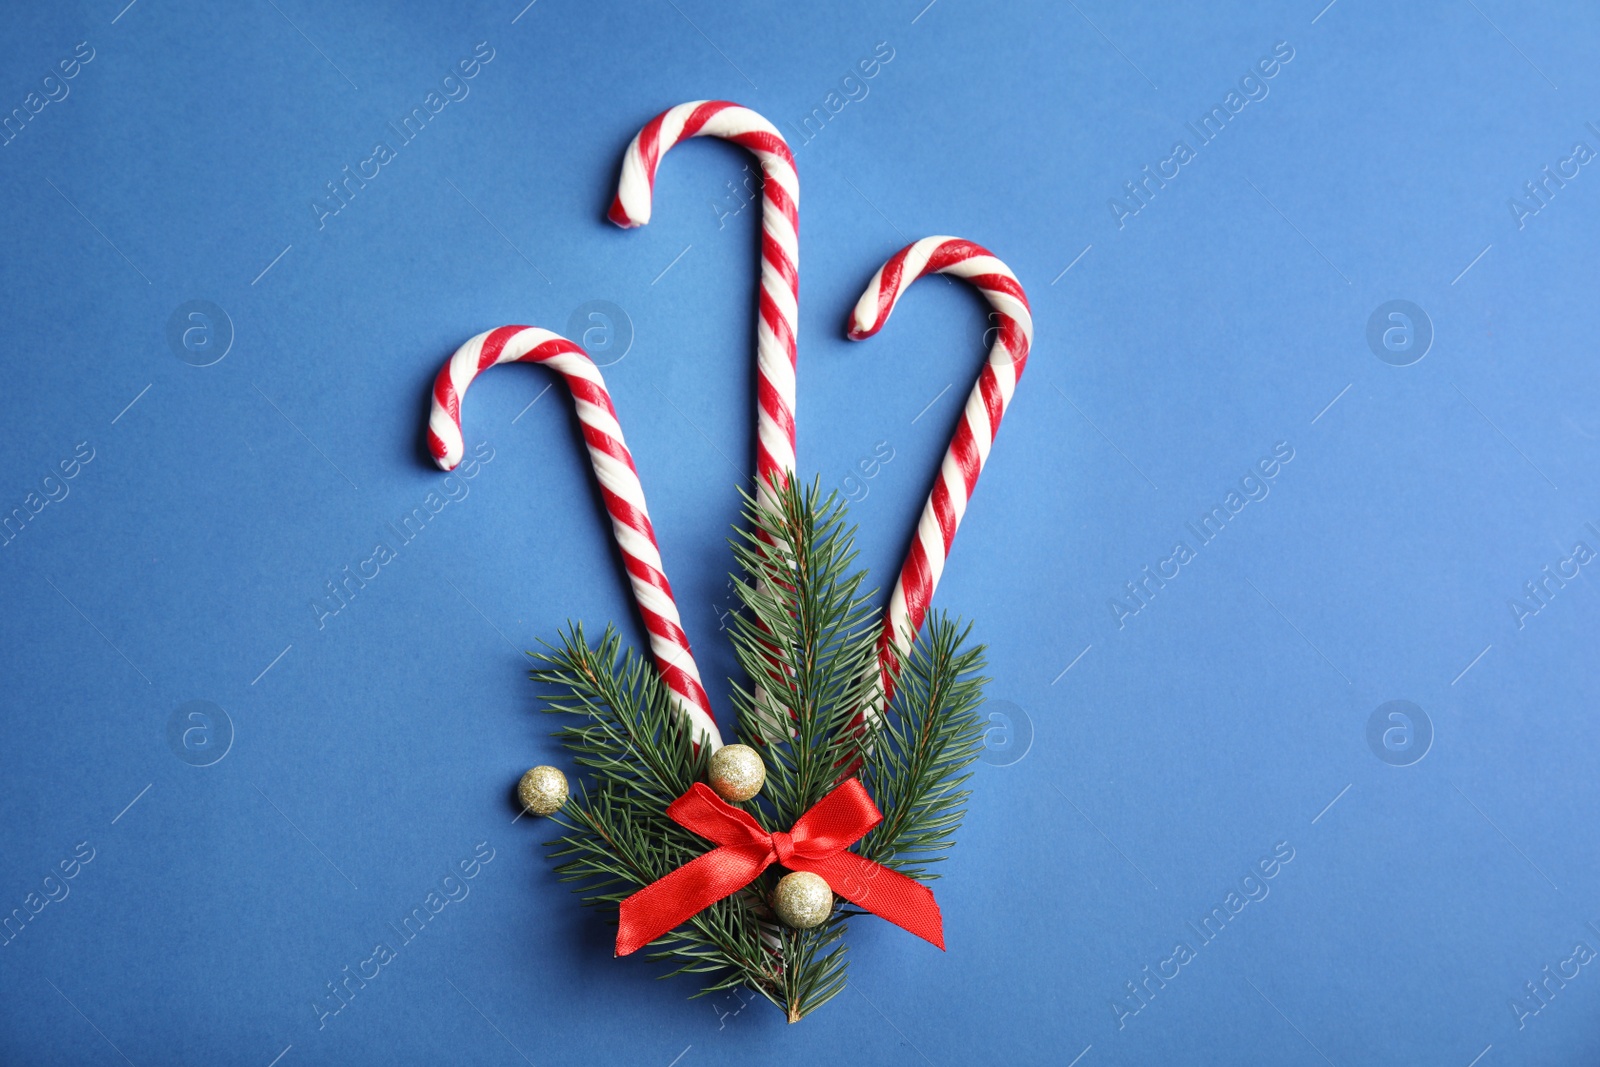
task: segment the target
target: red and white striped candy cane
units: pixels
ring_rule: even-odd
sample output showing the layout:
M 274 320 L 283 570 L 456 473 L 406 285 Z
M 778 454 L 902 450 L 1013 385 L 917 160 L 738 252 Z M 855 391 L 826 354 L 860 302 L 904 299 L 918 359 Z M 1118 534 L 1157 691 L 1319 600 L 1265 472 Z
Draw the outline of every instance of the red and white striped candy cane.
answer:
M 762 257 L 758 310 L 757 362 L 758 366 L 757 499 L 771 503 L 770 486 L 784 486 L 795 466 L 795 423 L 798 279 L 798 180 L 791 151 L 778 130 L 758 113 L 727 101 L 695 101 L 670 108 L 646 124 L 627 149 L 609 219 L 624 229 L 648 224 L 652 209 L 653 187 L 659 162 L 666 151 L 687 137 L 715 136 L 743 146 L 757 156 L 763 172 Z
M 436 377 L 427 441 L 438 466 L 451 471 L 461 460 L 464 447 L 460 417 L 461 400 L 469 384 L 480 372 L 498 363 L 518 361 L 544 364 L 561 375 L 571 392 L 587 448 L 659 672 L 691 724 L 696 741 L 716 749 L 722 744 L 662 563 L 638 475 L 600 371 L 580 346 L 545 329 L 513 325 L 479 334 L 460 346 Z
M 847 335 L 857 341 L 879 332 L 906 288 L 916 279 L 933 272 L 965 278 L 987 298 L 998 320 L 998 333 L 950 442 L 886 610 L 880 645 L 880 678 L 886 697 L 892 693 L 894 679 L 923 621 L 959 525 L 1028 356 L 1032 341 L 1032 320 L 1025 293 L 1012 271 L 989 251 L 969 241 L 943 235 L 921 239 L 898 252 L 876 273 L 854 310 Z

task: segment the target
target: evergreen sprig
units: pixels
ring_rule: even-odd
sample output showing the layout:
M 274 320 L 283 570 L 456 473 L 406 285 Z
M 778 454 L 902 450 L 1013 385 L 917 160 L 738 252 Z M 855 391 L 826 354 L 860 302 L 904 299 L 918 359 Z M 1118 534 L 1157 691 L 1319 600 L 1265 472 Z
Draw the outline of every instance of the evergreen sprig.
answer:
M 813 486 L 782 488 L 770 506 L 745 498 L 746 524 L 732 539 L 740 610 L 731 617 L 730 640 L 747 682 L 732 686 L 737 738 L 760 752 L 768 770 L 763 792 L 742 806 L 767 830 L 787 829 L 846 776 L 859 776 L 886 818 L 857 847 L 863 856 L 921 880 L 952 845 L 969 796 L 967 769 L 981 746 L 982 647 L 966 647 L 970 629 L 934 615 L 897 677 L 892 698 L 883 709 L 876 662 L 881 626 L 840 500 Z M 665 817 L 665 808 L 705 774 L 709 752 L 694 745 L 690 728 L 658 674 L 609 627 L 593 645 L 579 624 L 562 631 L 557 645 L 535 656 L 534 680 L 555 690 L 545 709 L 571 718 L 556 732 L 587 776 L 557 819 L 566 832 L 550 845 L 560 878 L 573 882 L 586 903 L 615 916 L 619 901 L 709 850 L 709 843 Z M 766 902 L 782 872 L 771 867 L 749 888 L 719 902 L 651 944 L 649 957 L 676 965 L 662 977 L 686 973 L 700 976 L 703 995 L 746 984 L 797 1021 L 845 988 L 845 923 L 859 911 L 840 907 L 821 927 L 797 932 L 778 923 Z
M 861 780 L 885 817 L 864 839 L 860 852 L 867 858 L 922 881 L 938 877 L 926 865 L 939 861 L 954 843 L 954 835 L 964 817 L 969 766 L 982 749 L 982 731 L 978 713 L 986 680 L 978 674 L 983 665 L 983 647 L 964 647 L 970 631 L 937 612 L 928 619 L 923 640 L 914 645 L 898 678 L 889 713 L 876 731 L 873 748 L 862 769 Z

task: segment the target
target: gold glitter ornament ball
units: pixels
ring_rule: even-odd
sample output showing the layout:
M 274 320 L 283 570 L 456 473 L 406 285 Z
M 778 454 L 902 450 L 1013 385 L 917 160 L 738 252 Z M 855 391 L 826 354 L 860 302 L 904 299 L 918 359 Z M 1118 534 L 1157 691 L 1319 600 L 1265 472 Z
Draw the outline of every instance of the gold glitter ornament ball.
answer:
M 709 784 L 723 800 L 735 803 L 747 801 L 759 793 L 764 783 L 765 769 L 760 756 L 753 748 L 740 744 L 722 746 L 711 756 L 708 771 Z
M 531 769 L 524 774 L 518 785 L 518 796 L 526 810 L 535 815 L 543 816 L 553 814 L 564 805 L 569 795 L 568 780 L 561 770 L 553 766 L 541 765 Z
M 833 908 L 833 893 L 827 881 L 819 875 L 810 872 L 796 871 L 785 875 L 777 884 L 772 897 L 773 908 L 782 922 L 793 929 L 809 929 L 819 925 L 827 919 Z

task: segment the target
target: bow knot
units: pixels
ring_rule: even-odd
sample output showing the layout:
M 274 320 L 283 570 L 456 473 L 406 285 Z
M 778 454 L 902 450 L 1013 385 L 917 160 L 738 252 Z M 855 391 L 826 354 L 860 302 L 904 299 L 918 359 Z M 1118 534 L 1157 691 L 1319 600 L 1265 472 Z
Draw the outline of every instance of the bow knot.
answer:
M 932 892 L 924 884 L 847 850 L 883 819 L 861 782 L 852 777 L 842 782 L 799 818 L 789 831 L 766 831 L 746 812 L 727 803 L 704 784 L 696 783 L 666 809 L 668 818 L 719 846 L 624 899 L 620 908 L 616 955 L 627 955 L 648 944 L 712 904 L 744 888 L 773 863 L 822 876 L 836 894 L 943 949 L 942 919 Z

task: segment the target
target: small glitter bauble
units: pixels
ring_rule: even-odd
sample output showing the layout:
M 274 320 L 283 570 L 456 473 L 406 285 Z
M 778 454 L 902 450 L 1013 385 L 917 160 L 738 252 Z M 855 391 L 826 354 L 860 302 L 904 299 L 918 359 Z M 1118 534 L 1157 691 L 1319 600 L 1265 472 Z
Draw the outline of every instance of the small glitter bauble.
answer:
M 832 912 L 834 900 L 832 891 L 827 881 L 819 875 L 809 872 L 798 871 L 787 874 L 779 880 L 772 897 L 772 905 L 780 920 L 793 929 L 810 929 L 823 923 Z
M 744 802 L 755 796 L 764 785 L 765 769 L 760 756 L 754 749 L 739 743 L 720 747 L 711 755 L 708 772 L 709 783 L 718 795 L 728 802 Z
M 518 785 L 518 796 L 526 810 L 535 815 L 549 815 L 559 810 L 568 799 L 569 789 L 566 777 L 561 770 L 553 766 L 541 765 L 531 769 L 524 774 Z

